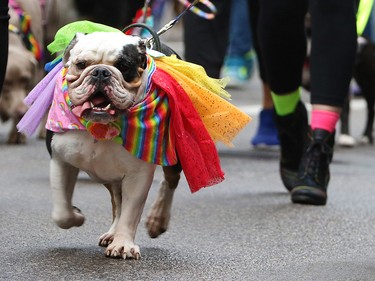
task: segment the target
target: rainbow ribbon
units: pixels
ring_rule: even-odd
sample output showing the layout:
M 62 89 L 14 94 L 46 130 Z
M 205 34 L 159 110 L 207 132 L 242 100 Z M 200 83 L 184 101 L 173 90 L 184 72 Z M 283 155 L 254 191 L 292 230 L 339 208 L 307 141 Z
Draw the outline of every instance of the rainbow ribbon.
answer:
M 21 33 L 22 37 L 27 49 L 33 53 L 35 57 L 38 61 L 41 61 L 43 57 L 43 52 L 41 46 L 35 37 L 32 32 L 31 25 L 31 16 L 24 12 L 15 0 L 10 0 L 9 3 L 10 5 L 15 11 L 18 14 L 19 18 Z
M 205 12 L 195 6 L 190 7 L 190 11 L 203 18 L 210 20 L 214 18 L 216 13 L 217 13 L 217 10 L 215 6 L 211 1 L 207 0 L 200 0 L 199 2 L 205 5 L 210 11 L 211 12 Z M 179 0 L 185 7 L 189 7 L 191 3 L 187 0 Z

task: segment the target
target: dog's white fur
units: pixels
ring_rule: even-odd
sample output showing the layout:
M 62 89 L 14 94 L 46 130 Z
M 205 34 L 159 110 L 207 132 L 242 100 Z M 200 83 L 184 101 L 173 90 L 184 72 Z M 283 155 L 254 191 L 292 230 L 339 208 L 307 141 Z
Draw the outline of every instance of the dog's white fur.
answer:
M 69 131 L 64 133 L 54 133 L 51 144 L 52 154 L 50 165 L 50 180 L 53 196 L 53 206 L 52 217 L 59 227 L 66 229 L 75 226 L 81 226 L 84 222 L 84 217 L 80 210 L 72 206 L 72 197 L 79 170 L 87 172 L 93 180 L 105 185 L 110 192 L 113 206 L 113 222 L 108 231 L 99 238 L 99 245 L 106 246 L 105 254 L 111 257 L 140 258 L 140 248 L 134 243 L 136 232 L 153 179 L 156 166 L 136 158 L 121 146 L 110 140 L 104 141 L 96 141 L 88 131 Z M 126 93 L 134 103 L 140 100 L 136 98 L 144 89 L 144 80 L 140 78 L 137 89 L 125 82 L 121 75 L 117 75 L 113 63 L 124 44 L 139 44 L 132 39 L 126 40 L 124 36 L 112 35 L 113 44 L 108 44 L 103 48 L 103 38 L 98 35 L 86 35 L 84 44 L 80 44 L 80 40 L 68 48 L 64 60 L 66 65 L 69 66 L 68 75 L 76 77 L 69 82 L 69 95 L 74 99 L 77 85 L 71 87 L 72 83 L 81 84 L 87 75 L 87 70 L 77 70 L 75 62 L 85 60 L 90 61 L 91 69 L 98 65 L 104 65 L 114 73 L 112 83 L 123 89 L 118 93 Z M 151 237 L 156 237 L 165 231 L 168 226 L 174 191 L 178 184 L 181 170 L 180 165 L 169 167 L 163 167 L 164 178 L 160 185 L 159 193 L 148 216 L 146 226 Z M 148 75 L 145 71 L 140 76 Z

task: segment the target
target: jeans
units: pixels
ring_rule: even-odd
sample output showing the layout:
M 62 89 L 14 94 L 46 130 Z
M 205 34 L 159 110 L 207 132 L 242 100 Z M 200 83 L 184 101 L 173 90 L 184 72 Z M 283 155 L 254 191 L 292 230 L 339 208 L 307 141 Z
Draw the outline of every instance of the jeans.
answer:
M 232 0 L 231 7 L 230 21 L 229 46 L 227 56 L 242 56 L 249 51 L 252 47 L 252 37 L 250 27 L 250 23 L 248 11 L 248 0 Z

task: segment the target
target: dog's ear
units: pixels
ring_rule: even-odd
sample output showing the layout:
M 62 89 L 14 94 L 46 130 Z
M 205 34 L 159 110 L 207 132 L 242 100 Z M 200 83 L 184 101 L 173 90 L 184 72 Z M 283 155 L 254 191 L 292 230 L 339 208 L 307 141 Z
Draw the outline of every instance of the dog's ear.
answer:
M 86 35 L 82 33 L 76 33 L 74 37 L 66 48 L 63 55 L 63 63 L 64 67 L 68 62 L 70 57 L 70 52 L 78 41 L 79 41 L 79 39 Z
M 147 65 L 146 46 L 146 44 L 144 40 L 140 40 L 138 44 L 139 58 L 139 67 L 143 69 L 146 69 Z

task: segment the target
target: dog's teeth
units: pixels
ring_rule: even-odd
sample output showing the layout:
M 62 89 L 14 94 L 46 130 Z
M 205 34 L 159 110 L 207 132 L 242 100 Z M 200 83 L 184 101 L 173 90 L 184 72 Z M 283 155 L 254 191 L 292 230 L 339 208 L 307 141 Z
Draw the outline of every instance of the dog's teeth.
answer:
M 91 108 L 94 108 L 94 104 L 90 101 L 90 104 Z
M 105 108 L 102 109 L 106 111 L 110 109 L 111 105 L 112 104 L 108 104 Z

